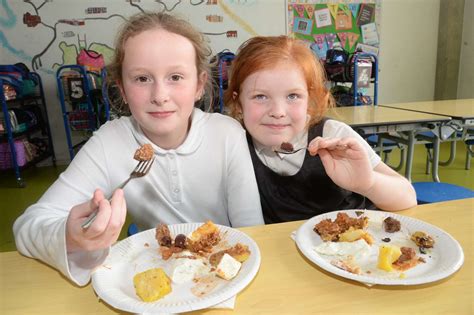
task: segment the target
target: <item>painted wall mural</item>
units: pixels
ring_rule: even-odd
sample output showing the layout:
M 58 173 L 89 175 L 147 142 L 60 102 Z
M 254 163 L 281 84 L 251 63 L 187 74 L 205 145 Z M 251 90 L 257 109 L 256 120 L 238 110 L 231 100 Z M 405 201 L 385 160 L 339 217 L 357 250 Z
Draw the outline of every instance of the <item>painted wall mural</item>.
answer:
M 59 160 L 68 160 L 64 129 L 56 81 L 56 71 L 63 65 L 76 64 L 77 56 L 82 49 L 93 50 L 103 55 L 107 64 L 113 56 L 115 36 L 121 24 L 131 15 L 144 11 L 163 11 L 185 18 L 207 36 L 214 55 L 225 49 L 235 52 L 240 44 L 249 38 L 258 35 L 279 35 L 287 33 L 285 20 L 286 10 L 285 1 L 277 0 L 79 0 L 0 0 L 0 64 L 13 64 L 21 62 L 40 75 L 43 80 L 49 118 L 56 152 Z
M 284 1 L 254 0 L 165 0 L 87 0 L 83 1 L 65 0 L 44 0 L 40 1 L 28 0 L 0 0 L 0 60 L 1 64 L 23 62 L 33 70 L 44 73 L 53 74 L 58 67 L 65 64 L 75 64 L 77 55 L 82 48 L 96 51 L 104 55 L 106 62 L 113 56 L 113 46 L 116 30 L 130 15 L 143 11 L 162 11 L 183 16 L 200 29 L 209 38 L 214 54 L 226 48 L 234 52 L 244 40 L 256 35 L 276 35 L 285 33 L 285 25 L 273 25 L 262 20 L 262 13 L 271 17 L 276 11 L 281 17 L 285 7 Z

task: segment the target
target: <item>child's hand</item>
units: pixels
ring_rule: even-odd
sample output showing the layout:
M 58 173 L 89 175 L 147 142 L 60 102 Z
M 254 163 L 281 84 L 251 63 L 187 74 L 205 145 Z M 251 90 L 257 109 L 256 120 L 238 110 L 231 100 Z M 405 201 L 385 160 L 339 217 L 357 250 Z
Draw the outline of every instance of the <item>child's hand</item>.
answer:
M 372 168 L 367 153 L 362 145 L 354 138 L 327 138 L 317 137 L 311 141 L 308 147 L 309 152 L 312 156 L 319 154 L 326 172 L 333 182 L 344 189 L 365 195 L 371 189 L 374 184 L 375 180 Z
M 118 238 L 126 217 L 126 203 L 122 189 L 115 190 L 110 203 L 104 196 L 103 192 L 97 188 L 92 199 L 84 203 L 74 206 L 71 210 L 66 223 L 66 244 L 68 252 L 81 251 L 92 251 L 106 248 L 115 243 Z M 99 211 L 95 220 L 89 228 L 83 229 L 81 225 L 88 216 L 99 207 Z

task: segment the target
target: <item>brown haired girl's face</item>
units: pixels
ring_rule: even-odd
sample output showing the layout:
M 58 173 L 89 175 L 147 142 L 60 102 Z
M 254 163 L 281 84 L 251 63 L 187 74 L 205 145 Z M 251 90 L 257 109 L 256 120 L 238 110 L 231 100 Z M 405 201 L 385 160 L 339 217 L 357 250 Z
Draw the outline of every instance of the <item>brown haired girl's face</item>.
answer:
M 299 67 L 295 63 L 286 61 L 277 63 L 273 68 L 261 70 L 253 73 L 245 79 L 241 86 L 239 98 L 242 108 L 243 119 L 245 127 L 252 137 L 265 146 L 274 146 L 279 145 L 283 142 L 291 141 L 296 135 L 304 130 L 307 121 L 308 93 L 305 77 Z
M 166 149 L 175 148 L 181 144 L 186 138 L 189 125 L 189 120 L 193 110 L 195 100 L 200 98 L 207 77 L 205 73 L 198 76 L 197 72 L 194 46 L 187 38 L 161 29 L 151 29 L 128 39 L 124 46 L 125 57 L 123 61 L 122 84 L 121 89 L 124 99 L 128 103 L 132 114 L 150 140 L 159 146 Z

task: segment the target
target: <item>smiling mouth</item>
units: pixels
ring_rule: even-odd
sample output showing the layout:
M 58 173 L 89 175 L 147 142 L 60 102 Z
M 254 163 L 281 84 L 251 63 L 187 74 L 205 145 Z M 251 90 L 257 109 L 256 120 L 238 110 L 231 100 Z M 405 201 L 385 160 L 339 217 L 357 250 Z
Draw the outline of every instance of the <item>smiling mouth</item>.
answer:
M 279 129 L 284 129 L 290 125 L 284 124 L 262 124 L 266 127 L 272 129 L 276 129 L 281 130 Z
M 175 112 L 173 111 L 161 111 L 157 112 L 148 112 L 149 115 L 156 118 L 165 118 L 170 116 Z

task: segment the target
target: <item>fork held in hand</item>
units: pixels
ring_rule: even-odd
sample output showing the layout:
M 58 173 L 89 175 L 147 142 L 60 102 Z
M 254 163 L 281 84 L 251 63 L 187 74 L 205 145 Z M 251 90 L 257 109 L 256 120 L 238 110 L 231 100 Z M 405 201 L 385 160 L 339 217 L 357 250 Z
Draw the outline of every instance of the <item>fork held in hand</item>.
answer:
M 303 147 L 303 148 L 294 149 L 290 150 L 276 149 L 272 150 L 277 153 L 284 154 L 293 154 L 302 150 L 304 150 L 308 149 L 307 147 Z M 335 149 L 342 150 L 344 150 L 348 148 L 348 145 L 346 144 L 337 144 L 335 147 Z
M 306 150 L 308 148 L 304 147 L 302 148 L 294 149 L 290 151 L 290 150 L 274 149 L 273 151 L 277 153 L 284 154 L 293 154 L 302 150 Z
M 154 161 L 154 157 L 150 160 L 144 161 L 140 161 L 135 168 L 131 173 L 128 179 L 122 184 L 118 187 L 115 189 L 123 189 L 131 179 L 145 176 L 149 171 Z M 86 229 L 92 224 L 96 217 L 98 213 L 98 209 L 95 210 L 95 211 L 91 213 L 87 219 L 81 225 L 83 229 Z M 111 199 L 110 197 L 109 202 Z

